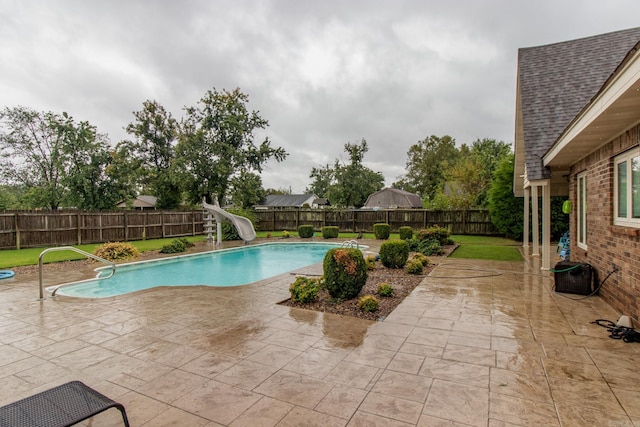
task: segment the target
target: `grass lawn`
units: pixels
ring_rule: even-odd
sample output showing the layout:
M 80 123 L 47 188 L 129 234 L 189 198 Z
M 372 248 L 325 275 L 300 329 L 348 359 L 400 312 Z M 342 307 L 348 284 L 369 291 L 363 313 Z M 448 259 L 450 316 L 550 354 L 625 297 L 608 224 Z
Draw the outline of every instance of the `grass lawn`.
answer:
M 28 265 L 34 265 L 38 263 L 40 253 L 47 248 L 28 248 L 17 250 L 4 250 L 0 251 L 0 268 L 4 268 Z M 55 251 L 46 254 L 44 258 L 45 263 L 73 260 L 85 259 L 85 256 L 72 251 Z M 128 242 L 132 244 L 141 252 L 160 249 L 165 245 L 175 239 L 167 238 L 165 239 L 158 239 Z M 100 244 L 89 244 L 85 245 L 71 245 L 86 252 L 92 253 Z M 202 241 L 206 238 L 202 236 L 191 236 L 186 239 L 193 242 Z
M 518 248 L 519 242 L 504 238 L 483 236 L 468 236 L 456 235 L 451 237 L 460 246 L 449 256 L 452 258 L 475 259 L 505 261 L 523 261 L 523 258 Z

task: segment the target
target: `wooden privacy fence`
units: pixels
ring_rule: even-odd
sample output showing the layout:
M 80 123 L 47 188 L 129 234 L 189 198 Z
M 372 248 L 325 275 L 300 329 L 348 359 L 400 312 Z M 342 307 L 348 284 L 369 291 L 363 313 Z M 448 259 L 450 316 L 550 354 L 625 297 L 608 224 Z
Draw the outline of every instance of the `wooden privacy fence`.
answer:
M 454 234 L 481 235 L 497 235 L 498 233 L 492 223 L 487 210 L 456 210 L 438 211 L 418 209 L 406 210 L 393 209 L 389 210 L 326 210 L 311 209 L 307 210 L 281 210 L 255 211 L 258 221 L 259 230 L 270 231 L 295 231 L 299 225 L 312 225 L 317 232 L 324 226 L 337 226 L 340 232 L 373 232 L 373 225 L 377 223 L 386 223 L 390 225 L 392 231 L 396 233 L 401 226 L 409 226 L 416 230 L 437 225 L 448 229 Z
M 0 213 L 0 248 L 4 249 L 53 246 L 137 240 L 198 235 L 203 233 L 203 211 L 119 211 L 46 211 L 10 212 Z
M 204 234 L 204 211 L 120 211 L 22 211 L 0 213 L 0 249 L 8 249 L 97 243 L 199 235 Z M 375 223 L 388 223 L 394 233 L 402 226 L 410 226 L 416 230 L 436 225 L 447 228 L 454 234 L 481 235 L 497 235 L 487 210 L 446 211 L 416 210 L 321 210 L 317 209 L 297 210 L 281 210 L 255 211 L 258 231 L 296 231 L 299 225 L 312 225 L 317 232 L 324 226 L 337 226 L 341 232 L 372 232 Z

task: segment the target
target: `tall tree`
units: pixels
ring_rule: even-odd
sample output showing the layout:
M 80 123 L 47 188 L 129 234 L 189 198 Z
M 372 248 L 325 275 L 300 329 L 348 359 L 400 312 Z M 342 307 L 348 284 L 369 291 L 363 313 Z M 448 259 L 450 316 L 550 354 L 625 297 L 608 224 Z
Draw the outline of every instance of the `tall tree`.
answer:
M 204 197 L 208 198 L 214 194 L 224 204 L 232 189 L 233 178 L 245 173 L 260 173 L 265 163 L 272 158 L 279 162 L 284 160 L 288 153 L 282 148 L 273 148 L 268 138 L 257 144 L 254 140 L 254 132 L 267 127 L 269 123 L 256 112 L 247 110 L 248 96 L 237 88 L 232 91 L 224 90 L 220 92 L 214 88 L 206 93 L 197 106 L 185 108 L 186 113 L 176 150 L 178 170 L 180 170 L 181 180 L 191 201 L 198 202 Z
M 106 209 L 113 208 L 118 199 L 112 179 L 106 172 L 112 160 L 106 135 L 98 134 L 96 128 L 85 121 L 76 124 L 73 118 L 66 113 L 62 113 L 62 122 L 57 125 L 59 132 L 63 137 L 63 143 L 61 149 L 63 154 L 62 159 L 63 180 L 66 190 L 64 200 L 66 206 L 71 206 L 81 209 Z
M 451 137 L 447 135 L 440 137 L 431 134 L 431 136 L 411 146 L 408 152 L 408 159 L 406 163 L 407 172 L 394 186 L 417 194 L 423 199 L 428 201 L 433 199 L 439 191 L 443 188 L 445 180 L 445 170 L 459 159 L 460 153 L 455 145 L 455 140 Z
M 139 183 L 143 190 L 157 197 L 157 208 L 171 209 L 178 207 L 181 201 L 181 192 L 172 167 L 175 159 L 175 146 L 178 135 L 178 123 L 166 109 L 156 101 L 147 100 L 143 104 L 143 108 L 139 111 L 134 112 L 135 121 L 129 124 L 125 129 L 129 134 L 135 137 L 135 141 L 122 141 L 119 146 L 126 146 L 132 156 L 132 160 L 136 160 L 140 167 L 139 172 Z
M 363 138 L 359 144 L 346 143 L 343 148 L 349 157 L 349 163 L 344 164 L 336 160 L 333 169 L 328 166 L 321 168 L 313 168 L 310 177 L 315 178 L 315 180 L 308 189 L 320 197 L 327 197 L 333 205 L 344 207 L 362 207 L 370 194 L 383 188 L 384 184 L 384 176 L 380 173 L 363 166 L 363 158 L 368 149 L 367 141 Z
M 62 165 L 64 137 L 59 131 L 60 116 L 51 112 L 41 113 L 25 107 L 6 108 L 0 114 L 0 176 L 5 183 L 21 185 L 25 187 L 32 208 L 40 207 L 55 209 L 59 207 L 63 199 L 65 191 L 62 181 L 63 172 Z

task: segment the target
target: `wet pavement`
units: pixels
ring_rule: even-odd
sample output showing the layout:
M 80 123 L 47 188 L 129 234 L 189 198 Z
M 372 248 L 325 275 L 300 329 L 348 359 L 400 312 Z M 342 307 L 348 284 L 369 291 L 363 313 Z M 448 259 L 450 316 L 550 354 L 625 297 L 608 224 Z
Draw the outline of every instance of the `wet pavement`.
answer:
M 88 300 L 59 297 L 38 301 L 38 272 L 15 275 L 14 279 L 0 280 L 0 406 L 71 380 L 79 380 L 125 405 L 132 426 L 534 426 L 640 426 L 640 344 L 610 339 L 605 329 L 589 323 L 597 319 L 616 320 L 620 316 L 599 298 L 554 294 L 552 273 L 540 271 L 540 259 L 528 256 L 523 263 L 439 259 L 437 268 L 382 323 L 285 307 L 276 303 L 289 297 L 290 273 L 247 286 L 230 288 L 160 288 L 102 300 Z M 46 282 L 74 280 L 89 274 L 90 269 L 46 272 Z M 118 411 L 112 408 L 83 425 L 100 426 L 122 425 Z M 322 267 L 317 265 L 306 270 L 317 273 Z

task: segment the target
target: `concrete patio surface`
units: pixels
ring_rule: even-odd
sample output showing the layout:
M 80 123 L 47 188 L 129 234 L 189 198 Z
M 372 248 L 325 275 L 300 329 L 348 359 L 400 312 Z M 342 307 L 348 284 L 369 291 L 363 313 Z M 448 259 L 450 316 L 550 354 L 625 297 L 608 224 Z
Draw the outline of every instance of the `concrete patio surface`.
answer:
M 640 344 L 610 339 L 605 329 L 589 323 L 597 319 L 616 320 L 620 316 L 598 297 L 563 296 L 552 291 L 553 274 L 541 271 L 539 258 L 528 256 L 523 263 L 437 259 L 438 265 L 385 321 L 373 322 L 285 307 L 276 303 L 289 297 L 290 273 L 240 288 L 160 288 L 102 300 L 88 300 L 59 297 L 38 301 L 38 272 L 17 275 L 14 279 L 0 280 L 0 406 L 71 380 L 79 380 L 125 405 L 132 426 L 574 426 L 599 426 L 618 427 L 640 425 Z M 108 410 L 82 425 L 94 426 L 122 425 L 118 410 Z M 47 281 L 68 281 L 89 275 L 88 269 L 47 272 Z M 308 271 L 322 271 L 317 264 Z

